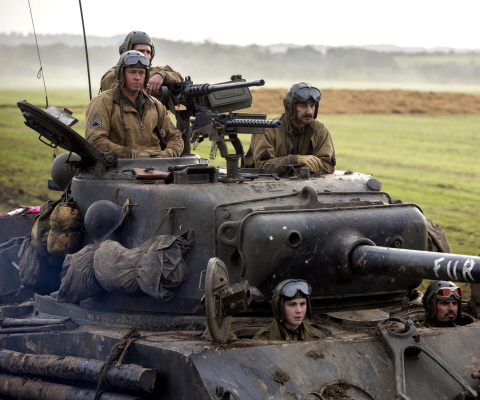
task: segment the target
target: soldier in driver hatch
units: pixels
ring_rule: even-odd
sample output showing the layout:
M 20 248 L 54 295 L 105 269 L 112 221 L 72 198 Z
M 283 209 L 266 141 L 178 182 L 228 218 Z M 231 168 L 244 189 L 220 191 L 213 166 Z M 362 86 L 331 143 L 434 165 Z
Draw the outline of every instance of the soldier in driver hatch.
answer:
M 309 341 L 323 339 L 327 336 L 314 325 L 304 321 L 306 315 L 311 319 L 311 286 L 305 280 L 289 279 L 283 281 L 278 284 L 274 291 L 272 299 L 272 307 L 275 319 L 268 327 L 257 332 L 253 339 L 274 340 L 301 341 Z
M 177 157 L 182 153 L 184 145 L 181 134 L 172 123 L 163 104 L 153 97 L 144 92 L 149 79 L 149 59 L 140 52 L 132 50 L 122 54 L 115 68 L 115 73 L 118 83 L 114 89 L 103 92 L 91 100 L 86 112 L 85 137 L 88 142 L 105 152 L 113 153 L 119 158 L 144 158 Z
M 246 167 L 265 168 L 266 172 L 284 174 L 284 166 L 295 164 L 303 164 L 308 167 L 311 172 L 315 174 L 325 173 L 329 174 L 334 172 L 336 163 L 334 145 L 328 128 L 321 122 L 316 120 L 321 96 L 320 90 L 305 82 L 300 82 L 291 86 L 284 99 L 285 113 L 273 118 L 282 122 L 281 126 L 277 128 L 268 128 L 263 135 L 253 135 L 250 148 L 245 159 Z
M 455 321 L 461 317 L 461 289 L 452 282 L 448 281 L 433 281 L 428 287 L 422 299 L 425 311 L 426 320 L 419 325 L 421 327 L 452 327 L 456 326 Z
M 119 54 L 121 55 L 125 52 L 131 50 L 137 50 L 144 54 L 149 60 L 149 72 L 150 78 L 146 92 L 151 95 L 156 95 L 163 84 L 183 81 L 183 76 L 178 72 L 172 69 L 169 65 L 152 67 L 151 64 L 155 54 L 155 48 L 149 35 L 141 31 L 133 31 L 128 33 L 119 47 Z M 102 77 L 100 87 L 100 92 L 114 88 L 117 83 L 117 80 L 115 74 L 115 67 L 111 67 Z

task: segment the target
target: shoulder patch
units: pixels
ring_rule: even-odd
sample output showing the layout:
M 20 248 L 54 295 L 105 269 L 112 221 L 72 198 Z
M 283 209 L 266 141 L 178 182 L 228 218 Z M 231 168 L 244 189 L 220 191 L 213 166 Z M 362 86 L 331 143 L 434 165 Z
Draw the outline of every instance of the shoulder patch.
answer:
M 93 128 L 97 128 L 101 126 L 102 126 L 102 120 L 98 114 L 95 114 L 95 115 L 90 122 L 90 127 Z

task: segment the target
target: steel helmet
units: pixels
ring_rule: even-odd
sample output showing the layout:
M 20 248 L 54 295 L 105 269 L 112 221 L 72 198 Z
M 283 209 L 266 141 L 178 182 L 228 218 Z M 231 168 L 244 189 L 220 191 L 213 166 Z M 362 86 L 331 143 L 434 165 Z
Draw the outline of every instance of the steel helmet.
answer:
M 318 113 L 319 102 L 321 98 L 321 93 L 319 89 L 306 82 L 300 82 L 292 85 L 289 90 L 288 90 L 284 99 L 284 103 L 285 113 L 291 118 L 295 118 L 295 102 L 306 103 L 310 102 L 315 103 L 315 107 L 314 118 L 316 118 Z
M 144 32 L 140 31 L 132 31 L 126 35 L 119 47 L 119 53 L 120 55 L 127 51 L 132 50 L 134 45 L 139 44 L 146 44 L 150 46 L 151 50 L 151 58 L 150 63 L 153 59 L 155 54 L 155 50 L 153 42 L 149 35 Z
M 310 297 L 312 289 L 309 283 L 304 280 L 294 279 L 289 279 L 281 282 L 275 288 L 272 298 L 272 307 L 273 313 L 277 321 L 283 323 L 285 318 L 284 311 L 284 305 L 283 307 L 284 300 L 289 300 L 299 298 L 307 298 L 307 308 L 306 315 L 311 319 L 311 302 Z
M 124 78 L 123 71 L 125 67 L 136 67 L 145 69 L 146 73 L 146 79 L 145 77 L 144 87 L 147 88 L 149 77 L 149 62 L 147 57 L 140 52 L 135 50 L 132 50 L 122 53 L 115 67 L 115 74 L 117 81 L 120 86 L 124 86 Z
M 55 158 L 52 164 L 51 169 L 51 176 L 53 180 L 62 190 L 66 189 L 72 180 L 74 176 L 78 173 L 78 169 L 74 168 L 75 167 L 66 161 L 80 162 L 81 158 L 77 154 L 73 153 L 62 153 Z
M 431 283 L 428 287 L 422 299 L 425 310 L 425 315 L 427 320 L 434 320 L 436 315 L 436 307 L 435 305 L 437 300 L 458 300 L 458 305 L 457 318 L 461 317 L 461 289 L 452 282 L 448 281 L 443 281 L 439 280 Z
M 86 212 L 84 220 L 84 225 L 88 233 L 93 236 L 95 243 L 101 242 L 117 229 L 122 224 L 128 210 L 128 208 L 120 206 L 108 200 L 99 200 L 90 205 Z

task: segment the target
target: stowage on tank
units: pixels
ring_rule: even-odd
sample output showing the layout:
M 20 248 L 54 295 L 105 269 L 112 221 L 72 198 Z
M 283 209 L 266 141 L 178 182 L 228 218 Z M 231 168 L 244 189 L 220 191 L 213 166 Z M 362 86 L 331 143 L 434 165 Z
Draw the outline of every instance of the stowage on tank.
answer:
M 59 190 L 60 203 L 73 204 L 83 223 L 79 247 L 62 258 L 40 253 L 31 241 L 23 240 L 23 253 L 32 253 L 32 259 L 19 265 L 34 276 L 15 291 L 2 294 L 0 341 L 0 397 L 24 399 L 245 399 L 476 399 L 480 364 L 477 342 L 480 324 L 465 308 L 453 329 L 419 327 L 425 316 L 420 293 L 416 289 L 424 279 L 464 282 L 480 282 L 480 257 L 428 251 L 428 222 L 417 204 L 394 202 L 373 176 L 349 171 L 312 175 L 296 164 L 283 177 L 243 166 L 243 149 L 238 133 L 262 134 L 266 116 L 235 112 L 235 100 L 248 109 L 248 84 L 202 91 L 188 98 L 191 114 L 180 118 L 184 140 L 211 140 L 226 160 L 226 169 L 216 168 L 187 148 L 180 158 L 122 159 L 96 149 L 55 116 L 22 100 L 18 104 L 27 126 L 71 155 L 62 157 L 63 166 L 56 166 L 51 188 Z M 278 283 L 293 278 L 310 283 L 309 304 L 312 321 L 327 338 L 302 342 L 255 340 L 254 335 L 272 322 L 271 296 Z M 170 105 L 182 97 L 182 86 L 174 93 L 163 92 Z M 36 289 L 50 287 L 44 282 L 57 284 L 48 295 Z M 233 155 L 226 143 L 233 143 Z

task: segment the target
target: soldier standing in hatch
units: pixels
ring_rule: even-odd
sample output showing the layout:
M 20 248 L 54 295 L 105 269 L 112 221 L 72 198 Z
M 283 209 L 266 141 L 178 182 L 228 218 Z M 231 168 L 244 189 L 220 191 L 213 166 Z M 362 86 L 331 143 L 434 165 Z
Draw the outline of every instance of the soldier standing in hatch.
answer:
M 160 66 L 154 67 L 150 66 L 155 54 L 155 48 L 149 35 L 141 31 L 133 31 L 128 33 L 119 47 L 119 54 L 121 55 L 125 52 L 131 50 L 137 50 L 144 54 L 149 60 L 149 72 L 150 78 L 147 89 L 147 93 L 155 96 L 158 92 L 163 84 L 183 81 L 183 77 L 179 72 L 175 71 L 168 65 L 161 67 Z M 115 74 L 115 67 L 111 67 L 102 77 L 100 87 L 100 92 L 114 88 L 117 83 L 117 80 Z
M 85 138 L 90 143 L 105 152 L 113 153 L 119 158 L 144 158 L 177 157 L 182 153 L 184 144 L 181 134 L 172 123 L 163 104 L 143 91 L 149 80 L 149 59 L 140 52 L 132 50 L 122 54 L 115 68 L 115 73 L 118 84 L 114 89 L 103 92 L 91 100 L 86 112 Z
M 262 329 L 256 333 L 253 339 L 274 340 L 301 341 L 306 341 L 317 340 L 326 338 L 326 335 L 316 326 L 304 321 L 306 315 L 311 319 L 311 286 L 304 280 L 289 279 L 279 283 L 274 291 L 272 299 L 272 308 L 275 318 L 269 327 Z
M 316 120 L 321 96 L 320 90 L 305 82 L 300 82 L 291 86 L 284 99 L 285 113 L 273 118 L 275 120 L 280 120 L 283 124 L 278 128 L 267 128 L 264 135 L 253 135 L 250 148 L 246 156 L 245 161 L 247 167 L 264 168 L 269 172 L 283 174 L 284 166 L 294 164 L 305 164 L 313 174 L 326 173 L 334 173 L 336 163 L 334 145 L 328 128 L 321 122 Z
M 428 287 L 422 299 L 424 305 L 426 320 L 419 325 L 421 327 L 456 327 L 455 320 L 461 317 L 461 289 L 452 282 L 446 281 L 433 281 Z

